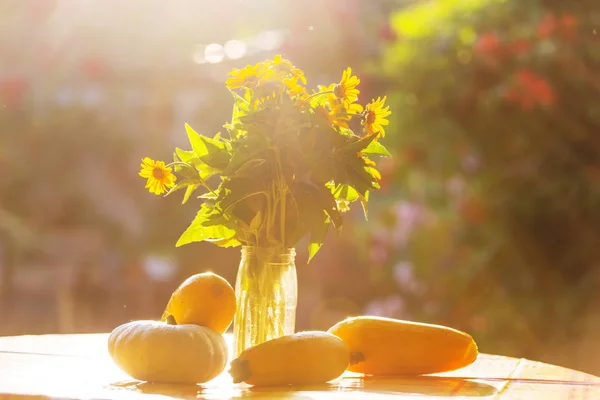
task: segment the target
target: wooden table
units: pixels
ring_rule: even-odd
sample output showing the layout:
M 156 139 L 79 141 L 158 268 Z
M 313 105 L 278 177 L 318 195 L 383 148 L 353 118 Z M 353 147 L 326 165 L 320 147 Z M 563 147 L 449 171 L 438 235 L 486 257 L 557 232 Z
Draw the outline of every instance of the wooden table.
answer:
M 104 399 L 165 398 L 230 399 L 250 398 L 273 399 L 411 399 L 440 399 L 448 397 L 491 399 L 517 399 L 572 400 L 600 398 L 600 378 L 580 372 L 529 360 L 482 354 L 473 365 L 455 372 L 434 376 L 412 377 L 366 377 L 350 373 L 331 383 L 312 387 L 255 388 L 244 384 L 234 385 L 226 371 L 208 384 L 193 386 L 183 386 L 146 383 L 132 380 L 112 363 L 106 349 L 107 334 L 88 334 L 84 335 L 56 335 L 0 337 L 0 398 L 32 397 Z M 231 345 L 231 335 L 226 335 L 227 339 Z

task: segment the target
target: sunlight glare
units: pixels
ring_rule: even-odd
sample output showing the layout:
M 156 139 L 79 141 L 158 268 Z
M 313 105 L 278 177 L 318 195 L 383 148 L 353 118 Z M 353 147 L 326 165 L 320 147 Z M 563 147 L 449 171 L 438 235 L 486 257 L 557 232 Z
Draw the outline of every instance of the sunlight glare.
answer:
M 237 40 L 230 40 L 225 44 L 224 49 L 225 54 L 228 58 L 233 60 L 242 58 L 246 54 L 247 48 L 245 43 L 241 41 Z
M 257 45 L 264 50 L 269 51 L 275 50 L 281 45 L 282 39 L 281 34 L 276 31 L 265 31 L 258 35 L 256 39 Z
M 223 46 L 219 44 L 213 43 L 206 46 L 204 53 L 204 58 L 210 63 L 218 63 L 223 60 L 225 55 Z
M 195 63 L 200 64 L 206 63 L 207 61 L 205 58 L 205 46 L 201 46 L 199 45 L 194 48 L 194 49 L 192 53 L 192 58 Z

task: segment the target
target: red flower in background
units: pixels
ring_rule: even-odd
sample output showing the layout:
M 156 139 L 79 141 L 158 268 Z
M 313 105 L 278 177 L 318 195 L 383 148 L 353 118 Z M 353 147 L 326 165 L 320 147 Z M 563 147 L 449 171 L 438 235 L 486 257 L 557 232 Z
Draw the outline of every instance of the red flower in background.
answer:
M 561 17 L 560 21 L 560 25 L 562 29 L 571 30 L 577 27 L 577 21 L 575 17 L 571 14 L 565 14 Z
M 21 104 L 24 96 L 29 86 L 27 81 L 24 77 L 18 76 L 13 76 L 0 81 L 0 105 L 10 109 L 18 108 Z
M 578 24 L 576 19 L 573 15 L 569 14 L 565 14 L 560 18 L 559 25 L 559 29 L 562 34 L 563 38 L 568 40 L 572 40 L 576 38 L 577 30 L 577 26 Z
M 523 69 L 517 73 L 513 86 L 509 87 L 505 94 L 506 100 L 513 103 L 517 103 L 525 110 L 531 110 L 538 105 L 546 107 L 553 105 L 556 100 L 556 95 L 551 85 L 543 78 L 527 69 Z
M 545 39 L 549 37 L 553 34 L 557 27 L 557 20 L 553 13 L 547 13 L 544 17 L 540 22 L 537 28 L 538 38 Z
M 480 54 L 488 55 L 496 53 L 501 49 L 501 43 L 498 37 L 495 33 L 491 33 L 483 33 L 476 42 L 474 48 L 475 51 Z
M 553 14 L 549 13 L 541 20 L 537 28 L 538 37 L 542 39 L 547 39 L 555 33 L 559 31 L 564 39 L 571 40 L 575 38 L 577 25 L 577 20 L 571 13 L 564 14 L 558 18 Z
M 508 50 L 513 54 L 519 56 L 523 55 L 529 52 L 532 46 L 530 42 L 528 40 L 524 39 L 518 39 L 514 41 L 508 46 Z

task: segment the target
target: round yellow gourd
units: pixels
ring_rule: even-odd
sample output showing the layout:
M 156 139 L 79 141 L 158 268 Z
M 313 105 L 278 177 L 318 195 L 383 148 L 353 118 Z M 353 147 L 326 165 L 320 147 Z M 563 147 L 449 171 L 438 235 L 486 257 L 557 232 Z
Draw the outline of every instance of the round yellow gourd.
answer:
M 239 357 L 231 362 L 231 368 L 229 372 L 232 376 L 234 383 L 244 382 L 255 386 L 304 385 L 325 383 L 342 375 L 349 363 L 349 352 L 342 340 L 326 332 L 308 331 L 285 336 L 271 340 L 247 349 L 241 353 Z
M 122 370 L 135 379 L 152 382 L 192 384 L 206 382 L 218 376 L 225 368 L 228 358 L 227 345 L 222 335 L 208 328 L 190 324 L 182 325 L 177 325 L 173 317 L 169 315 L 167 323 L 156 321 L 134 321 L 121 325 L 113 330 L 108 339 L 108 351 L 114 361 Z
M 226 331 L 233 321 L 236 308 L 236 299 L 234 290 L 227 280 L 220 276 L 211 272 L 206 272 L 193 275 L 186 279 L 172 294 L 161 318 L 164 323 L 168 315 L 172 315 L 181 324 L 193 324 L 207 327 L 222 334 Z
M 462 368 L 474 362 L 478 354 L 477 346 L 471 336 L 455 329 L 443 326 L 379 317 L 361 316 L 345 319 L 332 327 L 327 331 L 342 339 L 351 353 L 351 364 L 348 369 L 353 372 L 376 375 L 416 375 L 446 372 Z

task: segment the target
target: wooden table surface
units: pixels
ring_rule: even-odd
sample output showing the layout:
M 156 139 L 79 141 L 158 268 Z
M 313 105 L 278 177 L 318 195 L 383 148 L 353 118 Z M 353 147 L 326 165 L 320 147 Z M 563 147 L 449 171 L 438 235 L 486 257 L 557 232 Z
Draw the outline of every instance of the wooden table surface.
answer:
M 328 384 L 308 387 L 253 388 L 245 384 L 234 385 L 226 371 L 214 380 L 203 385 L 183 386 L 147 383 L 132 380 L 115 366 L 106 350 L 107 334 L 87 334 L 83 335 L 55 335 L 0 337 L 0 398 L 39 397 L 82 399 L 175 398 L 222 399 L 259 398 L 264 399 L 378 399 L 388 398 L 403 399 L 440 399 L 447 397 L 490 399 L 517 399 L 572 400 L 600 398 L 600 378 L 580 372 L 529 360 L 482 354 L 473 365 L 455 372 L 433 376 L 413 377 L 367 377 L 350 373 Z M 231 335 L 225 336 L 231 346 Z

